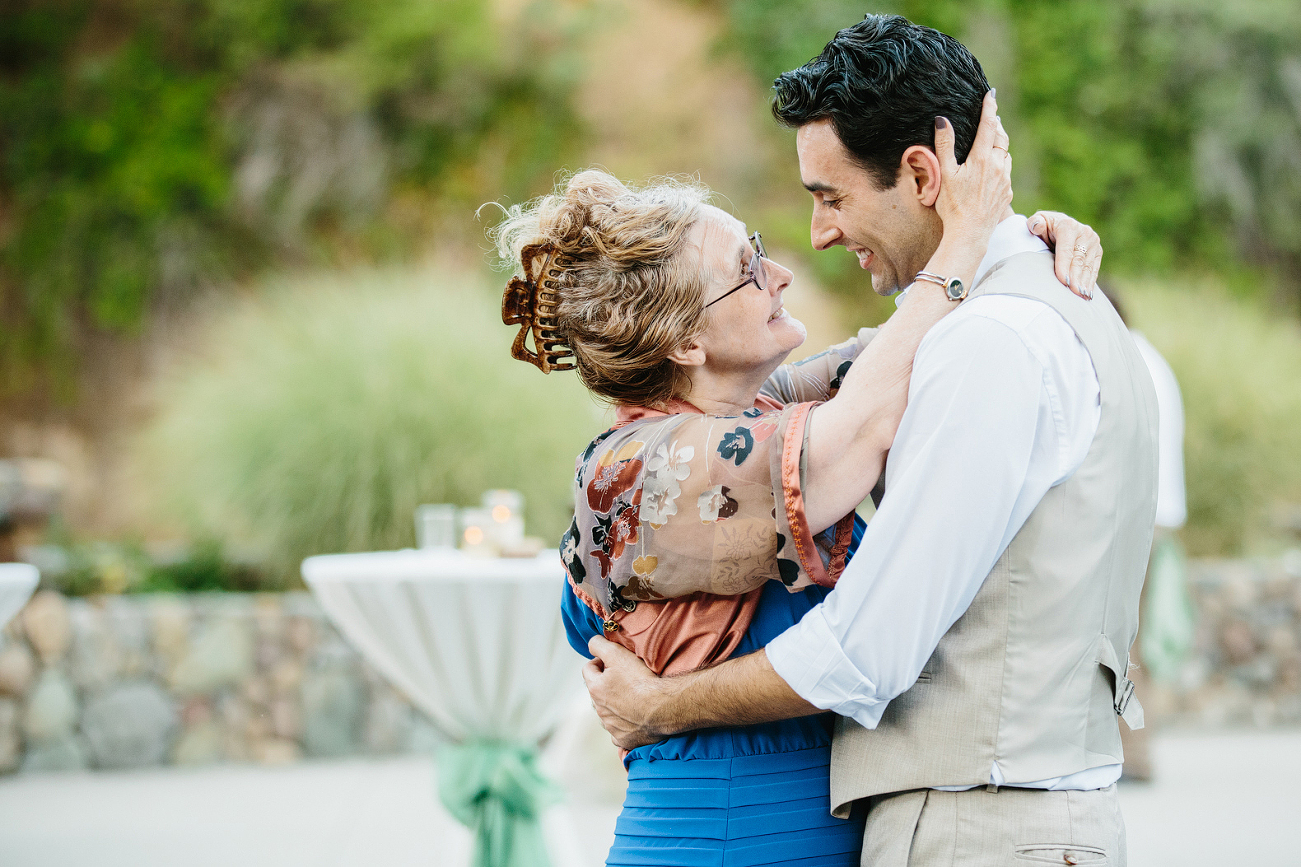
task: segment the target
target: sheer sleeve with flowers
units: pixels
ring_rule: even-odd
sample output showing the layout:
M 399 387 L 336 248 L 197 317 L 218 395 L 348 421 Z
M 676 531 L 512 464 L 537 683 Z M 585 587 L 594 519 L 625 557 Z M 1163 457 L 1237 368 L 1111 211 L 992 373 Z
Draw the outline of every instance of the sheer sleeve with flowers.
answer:
M 620 407 L 618 424 L 595 439 L 578 459 L 575 480 L 575 516 L 561 543 L 562 556 L 574 594 L 602 619 L 606 636 L 633 650 L 658 673 L 673 673 L 724 659 L 745 632 L 764 581 L 779 581 L 793 593 L 814 584 L 831 587 L 843 569 L 854 523 L 852 513 L 824 531 L 813 533 L 804 515 L 802 466 L 810 410 L 833 394 L 839 380 L 875 331 L 865 328 L 858 337 L 775 373 L 752 409 L 738 416 L 708 416 L 683 402 L 666 412 Z
M 875 328 L 861 328 L 854 337 L 795 363 L 783 365 L 771 375 L 761 390 L 761 394 L 783 405 L 798 402 L 827 400 L 836 393 L 843 378 L 856 358 L 879 331 Z

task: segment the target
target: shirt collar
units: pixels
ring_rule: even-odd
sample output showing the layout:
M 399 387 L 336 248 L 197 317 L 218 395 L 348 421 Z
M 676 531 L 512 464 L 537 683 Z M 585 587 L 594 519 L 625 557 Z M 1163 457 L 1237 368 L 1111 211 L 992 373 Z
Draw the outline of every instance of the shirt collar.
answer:
M 1026 252 L 1041 252 L 1049 249 L 1041 239 L 1028 230 L 1026 217 L 1019 215 L 1013 215 L 1000 222 L 993 231 L 985 255 L 977 268 L 972 286 L 974 288 L 995 264 L 1014 255 Z M 905 289 L 894 298 L 896 305 L 901 307 L 909 290 Z

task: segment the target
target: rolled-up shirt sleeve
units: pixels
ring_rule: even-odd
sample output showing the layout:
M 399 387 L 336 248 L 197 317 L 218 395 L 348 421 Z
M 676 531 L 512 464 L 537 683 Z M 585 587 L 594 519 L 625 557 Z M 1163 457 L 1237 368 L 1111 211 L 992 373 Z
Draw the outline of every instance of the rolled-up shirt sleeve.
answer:
M 805 700 L 874 729 L 889 701 L 911 687 L 944 634 L 967 609 L 996 560 L 1051 484 L 1026 481 L 1035 448 L 1056 447 L 1054 435 L 1038 436 L 1041 426 L 1053 424 L 1046 365 L 1009 326 L 982 316 L 955 317 L 938 325 L 922 344 L 916 357 L 907 408 L 886 465 L 886 496 L 868 526 L 861 545 L 827 599 L 767 646 L 767 655 L 778 674 Z

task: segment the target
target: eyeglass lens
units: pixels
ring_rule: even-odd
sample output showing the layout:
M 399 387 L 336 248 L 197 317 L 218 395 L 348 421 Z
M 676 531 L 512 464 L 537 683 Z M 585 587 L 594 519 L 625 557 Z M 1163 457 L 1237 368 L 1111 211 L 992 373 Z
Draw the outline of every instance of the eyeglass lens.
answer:
M 756 231 L 749 239 L 755 254 L 750 261 L 749 272 L 759 289 L 766 290 L 766 270 L 763 260 L 767 258 L 762 242 L 760 234 Z
M 759 291 L 766 291 L 766 269 L 763 263 L 766 256 L 759 233 L 755 232 L 748 240 L 752 246 L 753 254 L 749 262 L 747 279 L 740 284 L 704 305 L 704 310 L 744 288 L 753 282 Z

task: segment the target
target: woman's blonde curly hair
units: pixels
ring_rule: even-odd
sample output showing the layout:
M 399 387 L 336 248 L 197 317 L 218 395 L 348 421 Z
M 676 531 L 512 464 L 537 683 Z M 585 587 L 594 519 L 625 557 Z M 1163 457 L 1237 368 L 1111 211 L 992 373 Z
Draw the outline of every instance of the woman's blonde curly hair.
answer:
M 522 273 L 521 251 L 531 245 L 548 244 L 571 262 L 555 281 L 560 295 L 556 318 L 561 333 L 573 352 L 577 370 L 588 390 L 615 404 L 656 407 L 686 395 L 691 382 L 687 372 L 668 357 L 673 351 L 689 344 L 704 331 L 707 318 L 702 306 L 711 277 L 698 251 L 685 244 L 688 234 L 701 217 L 711 191 L 697 183 L 668 179 L 637 187 L 626 185 L 602 170 L 586 170 L 557 186 L 556 191 L 528 204 L 507 209 L 505 218 L 490 233 L 500 255 L 518 273 Z

